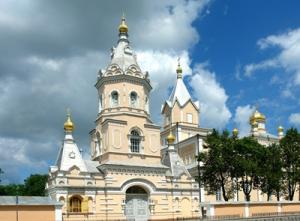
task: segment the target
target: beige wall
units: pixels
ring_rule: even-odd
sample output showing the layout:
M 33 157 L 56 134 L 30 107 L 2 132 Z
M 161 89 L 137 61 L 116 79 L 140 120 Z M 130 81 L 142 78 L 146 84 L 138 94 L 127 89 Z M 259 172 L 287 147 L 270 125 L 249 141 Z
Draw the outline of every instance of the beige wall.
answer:
M 37 220 L 44 221 L 54 221 L 55 219 L 55 207 L 53 206 L 41 206 L 37 205 L 33 206 L 20 206 L 19 204 L 18 209 L 18 215 L 19 221 L 33 221 Z M 16 221 L 16 213 L 17 207 L 15 206 L 0 206 L 0 220 L 3 221 Z
M 192 103 L 193 102 L 189 101 L 182 107 L 176 101 L 172 108 L 168 107 L 168 106 L 164 108 L 164 112 L 162 113 L 164 116 L 164 123 L 166 127 L 170 122 L 168 121 L 169 117 L 172 122 L 172 124 L 177 123 L 183 123 L 190 126 L 198 127 L 199 117 L 199 113 L 198 111 Z M 192 117 L 192 122 L 189 122 L 188 118 L 188 114 L 190 114 Z M 170 116 L 171 113 L 171 118 Z
M 215 206 L 215 216 L 244 216 L 244 205 L 236 205 L 232 204 L 230 205 L 221 205 Z
M 284 201 L 282 202 L 277 202 L 271 203 L 267 202 L 263 203 L 229 203 L 223 202 L 225 203 L 215 203 L 209 204 L 207 205 L 208 213 L 206 214 L 210 215 L 210 212 L 212 212 L 212 216 L 238 216 L 242 217 L 247 216 L 247 212 L 249 217 L 254 216 L 263 216 L 275 214 L 279 213 L 287 213 L 300 212 L 300 202 L 298 203 Z
M 291 205 L 287 204 L 282 204 L 282 212 L 300 212 L 300 202 L 296 204 L 289 204 Z
M 249 216 L 256 215 L 254 214 L 270 213 L 274 213 L 278 212 L 278 205 L 276 204 L 266 204 L 260 205 L 262 204 L 255 204 L 257 205 L 253 204 L 252 206 L 252 203 L 249 207 Z

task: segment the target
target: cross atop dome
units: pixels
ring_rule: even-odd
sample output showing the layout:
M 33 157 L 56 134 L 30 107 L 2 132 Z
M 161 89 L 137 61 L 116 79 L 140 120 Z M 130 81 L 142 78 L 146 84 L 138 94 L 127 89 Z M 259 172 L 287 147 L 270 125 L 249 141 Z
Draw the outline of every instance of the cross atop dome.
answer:
M 178 65 L 176 71 L 177 75 L 177 79 L 182 78 L 182 69 L 180 63 L 180 57 L 176 60 L 178 61 Z
M 126 20 L 124 14 L 123 15 L 121 20 L 121 24 L 119 26 L 119 32 L 122 33 L 128 33 L 128 27 L 126 23 Z
M 72 132 L 74 129 L 74 125 L 71 119 L 71 114 L 70 109 L 67 109 L 67 118 L 64 124 L 64 130 L 67 132 Z

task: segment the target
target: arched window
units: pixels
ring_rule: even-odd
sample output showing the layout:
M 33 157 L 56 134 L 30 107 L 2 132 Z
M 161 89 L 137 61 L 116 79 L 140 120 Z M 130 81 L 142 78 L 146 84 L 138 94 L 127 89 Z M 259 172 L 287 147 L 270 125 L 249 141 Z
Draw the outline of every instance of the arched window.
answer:
M 72 196 L 70 199 L 69 204 L 69 212 L 81 212 L 81 205 L 82 201 L 80 197 L 76 196 Z
M 131 92 L 130 95 L 130 106 L 133 107 L 137 107 L 138 103 L 137 105 L 138 101 L 138 97 L 136 92 Z
M 140 151 L 140 146 L 141 138 L 139 132 L 136 130 L 132 130 L 130 136 L 131 134 L 130 139 L 130 146 L 131 144 L 130 148 L 132 153 L 139 153 Z
M 118 106 L 119 102 L 119 95 L 117 91 L 113 91 L 111 94 L 111 107 L 115 107 Z

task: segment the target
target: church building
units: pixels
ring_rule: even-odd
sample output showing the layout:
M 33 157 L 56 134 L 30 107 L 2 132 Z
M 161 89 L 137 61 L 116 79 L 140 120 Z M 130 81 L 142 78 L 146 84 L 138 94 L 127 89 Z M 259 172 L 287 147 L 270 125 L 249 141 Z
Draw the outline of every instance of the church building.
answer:
M 137 62 L 136 55 L 130 45 L 128 33 L 128 27 L 123 16 L 119 29 L 119 37 L 116 47 L 112 48 L 110 62 L 104 71 L 100 70 L 95 86 L 98 93 L 99 107 L 98 114 L 95 120 L 95 128 L 90 131 L 90 160 L 84 160 L 73 136 L 74 125 L 69 112 L 64 127 L 65 135 L 54 166 L 50 166 L 48 183 L 46 188 L 51 198 L 63 203 L 63 212 L 67 217 L 91 217 L 108 220 L 123 220 L 127 219 L 144 220 L 157 220 L 183 218 L 196 218 L 201 216 L 206 208 L 199 206 L 206 203 L 222 201 L 221 189 L 214 195 L 209 195 L 203 187 L 199 188 L 198 184 L 194 179 L 200 175 L 201 162 L 196 159 L 200 152 L 208 151 L 205 139 L 212 129 L 200 127 L 199 121 L 201 109 L 200 103 L 192 98 L 183 80 L 181 67 L 179 62 L 176 69 L 177 79 L 169 98 L 163 103 L 161 111 L 164 121 L 162 127 L 153 123 L 150 116 L 149 107 L 149 102 L 151 90 L 151 74 L 141 69 Z M 249 119 L 251 130 L 249 134 L 266 146 L 278 142 L 283 136 L 283 127 L 278 127 L 278 136 L 270 134 L 266 131 L 266 117 L 256 109 Z M 266 201 L 267 197 L 258 190 L 252 190 L 251 199 L 255 201 Z M 233 201 L 244 202 L 243 192 L 234 193 Z M 234 128 L 233 134 L 238 135 L 238 129 Z
M 167 143 L 166 148 L 161 153 L 161 128 L 152 122 L 149 111 L 149 100 L 151 89 L 150 74 L 140 69 L 136 59 L 136 55 L 130 46 L 128 35 L 128 28 L 123 17 L 119 29 L 119 38 L 116 47 L 111 50 L 111 61 L 103 72 L 99 71 L 97 81 L 95 85 L 98 92 L 99 102 L 99 112 L 95 122 L 95 127 L 90 133 L 91 160 L 84 160 L 73 137 L 74 124 L 69 112 L 64 126 L 65 136 L 56 161 L 55 165 L 50 167 L 47 189 L 49 195 L 64 204 L 63 211 L 70 214 L 81 215 L 87 214 L 102 217 L 108 220 L 125 219 L 145 220 L 152 219 L 164 219 L 182 217 L 199 217 L 199 190 L 198 185 L 185 166 L 174 147 L 174 143 L 177 138 L 174 134 L 174 127 L 170 122 L 176 118 L 179 110 L 183 108 L 184 122 L 182 130 L 186 127 L 197 127 L 199 107 L 198 103 L 191 100 L 181 78 L 178 78 L 177 85 L 169 101 L 167 101 L 163 112 L 169 120 L 165 126 L 172 129 L 162 135 Z M 173 103 L 178 106 L 176 110 L 172 110 Z M 179 66 L 177 72 L 182 73 Z M 178 95 L 184 92 L 183 97 Z M 182 107 L 186 106 L 186 110 Z

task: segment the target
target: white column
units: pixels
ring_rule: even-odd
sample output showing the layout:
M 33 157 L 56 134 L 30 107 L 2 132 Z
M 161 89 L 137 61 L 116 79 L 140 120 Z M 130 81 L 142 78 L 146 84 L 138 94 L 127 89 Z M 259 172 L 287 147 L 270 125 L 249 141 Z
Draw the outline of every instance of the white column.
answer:
M 208 205 L 207 206 L 207 216 L 209 217 L 213 217 L 215 213 L 214 209 L 214 205 L 210 205 L 212 204 Z
M 60 205 L 55 205 L 55 221 L 62 221 L 62 206 Z
M 249 217 L 249 204 L 247 203 L 245 203 L 244 212 L 244 217 Z
M 277 212 L 280 213 L 282 212 L 282 207 L 281 203 L 278 203 Z

